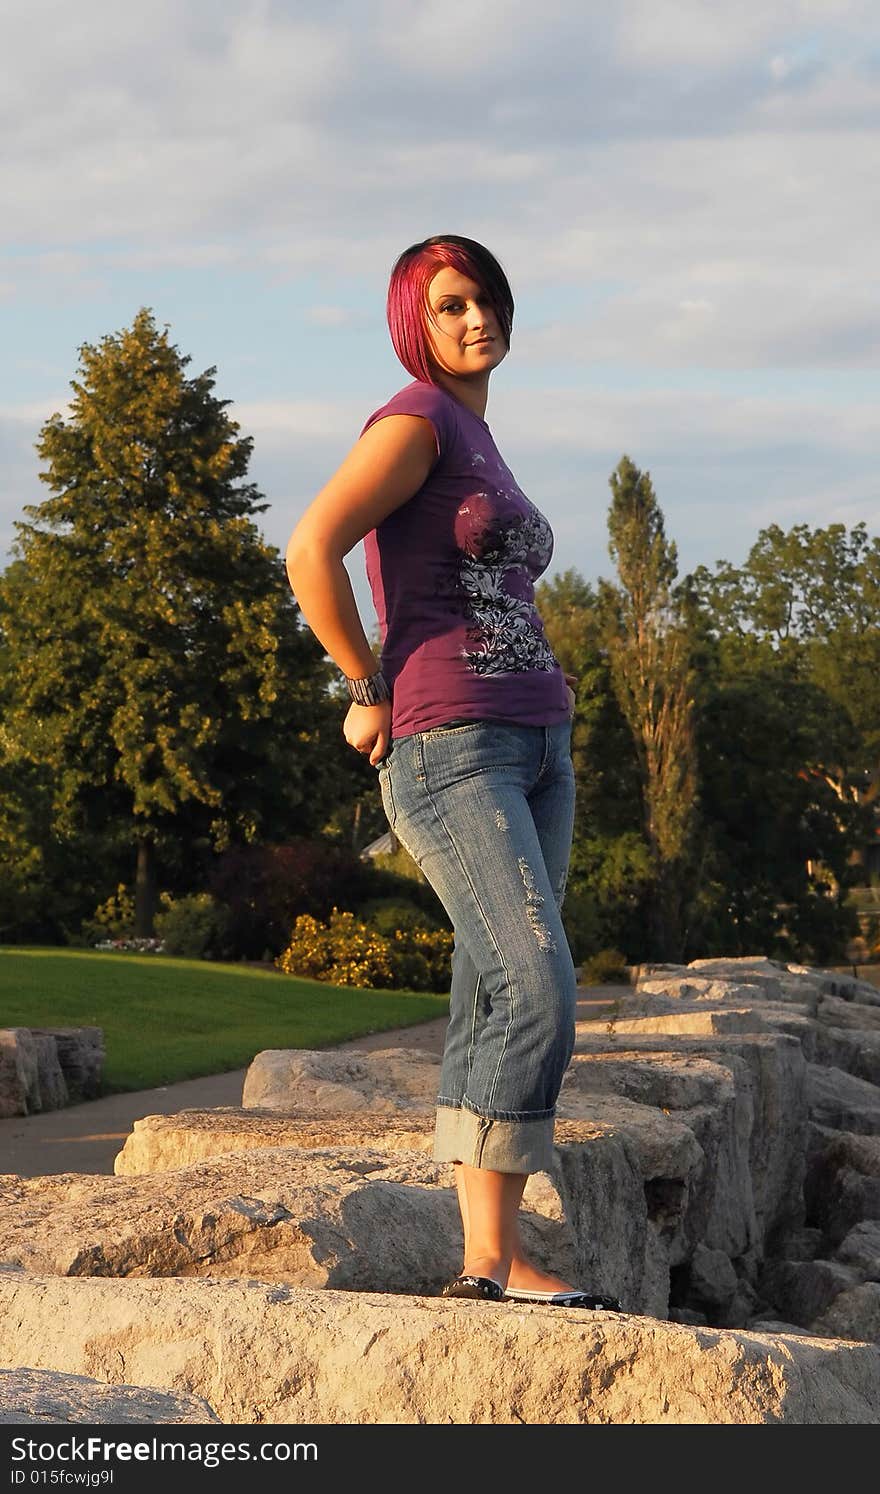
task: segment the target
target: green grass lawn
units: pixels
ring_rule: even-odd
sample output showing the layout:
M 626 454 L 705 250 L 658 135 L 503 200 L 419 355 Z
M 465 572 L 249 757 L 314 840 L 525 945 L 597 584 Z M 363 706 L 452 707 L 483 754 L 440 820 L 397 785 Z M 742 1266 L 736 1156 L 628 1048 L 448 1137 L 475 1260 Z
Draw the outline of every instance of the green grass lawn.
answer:
M 245 1067 L 259 1051 L 269 1048 L 318 1048 L 372 1033 L 430 1020 L 448 1013 L 448 996 L 348 988 L 235 965 L 130 954 L 47 948 L 0 947 L 0 1027 L 97 1026 L 103 1030 L 106 1047 L 104 1092 L 137 1090 Z

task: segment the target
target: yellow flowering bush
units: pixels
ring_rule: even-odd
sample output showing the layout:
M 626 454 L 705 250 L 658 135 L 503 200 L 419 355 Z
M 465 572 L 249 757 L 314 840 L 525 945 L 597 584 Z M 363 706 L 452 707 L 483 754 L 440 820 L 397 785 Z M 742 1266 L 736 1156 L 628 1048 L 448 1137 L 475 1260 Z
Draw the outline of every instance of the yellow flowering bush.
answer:
M 274 963 L 282 971 L 335 984 L 369 988 L 441 991 L 448 988 L 451 976 L 450 962 L 454 936 L 448 930 L 420 928 L 398 929 L 386 934 L 355 918 L 355 914 L 334 908 L 328 921 L 323 923 L 309 915 L 300 915 L 296 920 L 289 945 Z
M 124 884 L 119 884 L 115 894 L 111 894 L 105 902 L 97 907 L 92 918 L 83 920 L 81 931 L 86 941 L 92 945 L 101 942 L 108 944 L 112 941 L 125 939 L 133 934 L 135 919 L 135 903 L 133 891 Z

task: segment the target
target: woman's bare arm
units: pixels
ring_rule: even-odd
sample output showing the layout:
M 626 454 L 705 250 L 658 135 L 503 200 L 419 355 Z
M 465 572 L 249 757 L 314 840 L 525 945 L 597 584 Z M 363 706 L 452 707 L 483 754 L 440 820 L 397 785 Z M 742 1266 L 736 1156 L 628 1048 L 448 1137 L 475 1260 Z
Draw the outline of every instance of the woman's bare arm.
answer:
M 372 529 L 420 489 L 438 455 L 431 422 L 418 416 L 398 415 L 383 418 L 365 432 L 301 518 L 291 536 L 286 553 L 287 576 L 304 618 L 331 658 L 348 678 L 364 678 L 376 672 L 378 665 L 363 628 L 343 557 Z M 380 706 L 351 706 L 343 728 L 347 740 L 376 763 L 386 753 L 390 729 L 390 707 L 387 702 Z

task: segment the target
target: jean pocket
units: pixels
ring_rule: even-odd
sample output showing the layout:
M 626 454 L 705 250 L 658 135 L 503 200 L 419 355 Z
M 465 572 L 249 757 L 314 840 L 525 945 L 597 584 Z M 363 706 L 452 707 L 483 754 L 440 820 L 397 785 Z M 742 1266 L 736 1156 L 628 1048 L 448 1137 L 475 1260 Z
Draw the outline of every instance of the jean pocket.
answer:
M 474 729 L 484 724 L 481 720 L 467 719 L 456 719 L 418 733 L 419 737 L 423 740 L 429 740 L 450 735 L 462 733 L 470 729 Z

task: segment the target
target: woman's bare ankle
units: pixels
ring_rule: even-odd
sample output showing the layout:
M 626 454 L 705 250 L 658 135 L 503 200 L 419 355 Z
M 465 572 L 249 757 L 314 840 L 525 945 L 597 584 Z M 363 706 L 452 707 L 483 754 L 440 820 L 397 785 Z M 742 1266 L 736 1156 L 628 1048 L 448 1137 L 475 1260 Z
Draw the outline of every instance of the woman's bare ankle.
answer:
M 503 1288 L 507 1285 L 511 1263 L 509 1258 L 498 1254 L 487 1253 L 480 1255 L 466 1255 L 461 1274 L 488 1278 L 495 1281 Z

